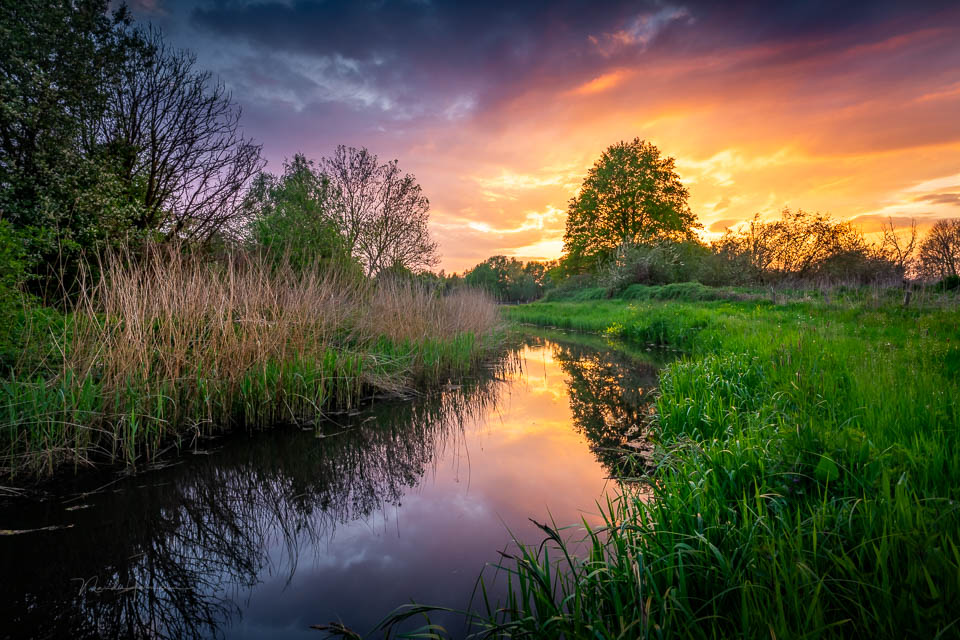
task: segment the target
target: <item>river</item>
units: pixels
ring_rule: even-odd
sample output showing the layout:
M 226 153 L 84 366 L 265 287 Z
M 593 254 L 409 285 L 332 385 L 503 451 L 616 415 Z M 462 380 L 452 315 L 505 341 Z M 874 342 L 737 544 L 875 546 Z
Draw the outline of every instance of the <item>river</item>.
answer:
M 625 430 L 644 421 L 658 370 L 656 359 L 612 349 L 598 339 L 532 333 L 518 340 L 507 360 L 476 380 L 412 400 L 377 400 L 350 413 L 331 416 L 314 429 L 284 428 L 217 438 L 174 460 L 138 474 L 84 474 L 60 485 L 46 500 L 14 501 L 0 507 L 0 561 L 4 570 L 0 588 L 1 637 L 323 638 L 311 625 L 340 621 L 358 631 L 367 631 L 395 606 L 414 601 L 465 609 L 482 572 L 492 598 L 503 594 L 504 582 L 491 566 L 511 544 L 511 533 L 524 542 L 539 543 L 543 534 L 529 519 L 565 525 L 599 522 L 597 503 L 619 490 L 611 478 Z M 465 632 L 459 617 L 439 615 L 434 618 L 457 636 Z M 577 528 L 564 532 L 577 538 Z

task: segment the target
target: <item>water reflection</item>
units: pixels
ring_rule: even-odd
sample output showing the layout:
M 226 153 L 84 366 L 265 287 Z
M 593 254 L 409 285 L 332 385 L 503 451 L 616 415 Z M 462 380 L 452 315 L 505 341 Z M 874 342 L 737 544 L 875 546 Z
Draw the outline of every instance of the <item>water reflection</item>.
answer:
M 536 539 L 527 516 L 574 523 L 610 489 L 604 478 L 614 469 L 624 426 L 634 424 L 643 414 L 655 368 L 615 351 L 564 341 L 528 338 L 515 354 L 518 368 L 414 402 L 380 404 L 358 415 L 336 417 L 318 432 L 286 430 L 227 440 L 219 451 L 191 457 L 169 468 L 117 481 L 104 491 L 84 497 L 16 504 L 0 510 L 0 529 L 68 528 L 0 538 L 0 555 L 5 573 L 0 590 L 3 637 L 238 637 L 315 635 L 308 625 L 339 619 L 359 629 L 368 628 L 392 607 L 410 599 L 465 607 L 477 574 L 510 539 L 505 529 Z
M 574 427 L 588 439 L 590 449 L 614 477 L 628 470 L 623 452 L 627 433 L 638 437 L 652 409 L 653 393 L 656 389 L 659 365 L 652 359 L 643 359 L 619 350 L 594 350 L 577 343 L 554 342 L 552 346 L 554 357 L 568 377 L 567 384 Z

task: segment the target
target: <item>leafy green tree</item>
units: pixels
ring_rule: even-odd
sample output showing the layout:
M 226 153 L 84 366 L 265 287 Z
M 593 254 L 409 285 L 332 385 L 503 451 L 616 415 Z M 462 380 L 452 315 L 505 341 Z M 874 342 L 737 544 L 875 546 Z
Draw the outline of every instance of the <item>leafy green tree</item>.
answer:
M 620 142 L 609 147 L 589 171 L 578 194 L 570 200 L 564 242 L 566 254 L 564 261 L 567 272 L 578 273 L 591 270 L 614 253 L 622 243 L 643 244 L 665 239 L 680 239 L 691 237 L 694 229 L 700 226 L 688 205 L 688 193 L 675 171 L 673 158 L 663 156 L 656 146 L 638 138 L 630 142 Z
M 317 170 L 314 163 L 301 154 L 296 154 L 291 162 L 284 163 L 284 173 L 280 177 L 264 172 L 255 177 L 242 205 L 249 219 L 249 236 L 256 249 L 278 260 L 284 259 L 297 269 L 318 263 L 341 266 L 355 264 L 352 260 L 344 238 L 338 229 L 335 211 L 336 196 L 328 178 Z
M 547 278 L 548 265 L 532 261 L 525 264 L 515 258 L 499 255 L 492 257 L 477 265 L 465 274 L 464 280 L 467 285 L 484 289 L 501 301 L 518 302 L 535 300 L 542 295 Z
M 81 251 L 101 246 L 110 236 L 123 237 L 134 214 L 111 170 L 109 154 L 97 142 L 90 126 L 106 109 L 106 88 L 119 82 L 121 65 L 132 43 L 127 34 L 129 18 L 125 8 L 109 15 L 107 0 L 21 0 L 0 3 L 0 213 L 18 230 L 28 243 L 27 260 L 35 264 L 72 264 Z

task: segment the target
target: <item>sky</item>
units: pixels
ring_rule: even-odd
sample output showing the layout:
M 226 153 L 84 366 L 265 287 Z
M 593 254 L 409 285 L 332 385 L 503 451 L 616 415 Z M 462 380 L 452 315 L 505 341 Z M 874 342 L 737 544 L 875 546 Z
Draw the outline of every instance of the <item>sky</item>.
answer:
M 242 107 L 244 132 L 262 145 L 269 171 L 280 172 L 284 160 L 299 152 L 313 158 L 329 155 L 338 144 L 366 148 L 415 175 L 431 202 L 431 225 L 445 271 L 461 271 L 497 253 L 524 259 L 552 259 L 560 256 L 567 204 L 590 167 L 608 145 L 639 136 L 673 157 L 707 241 L 757 214 L 771 219 L 787 206 L 854 220 L 869 235 L 888 219 L 900 227 L 915 219 L 922 230 L 940 218 L 960 217 L 960 2 L 819 1 L 766 3 L 737 1 L 652 2 L 363 0 L 131 0 L 135 19 L 158 26 L 173 45 L 196 52 L 198 66 L 219 76 Z

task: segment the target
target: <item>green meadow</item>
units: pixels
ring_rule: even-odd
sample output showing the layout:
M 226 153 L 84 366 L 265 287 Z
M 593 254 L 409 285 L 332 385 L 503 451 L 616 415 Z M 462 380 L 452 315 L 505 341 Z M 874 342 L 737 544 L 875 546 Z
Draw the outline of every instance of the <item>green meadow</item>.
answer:
M 582 528 L 544 525 L 546 543 L 524 548 L 499 564 L 510 575 L 510 598 L 476 619 L 483 632 L 505 637 L 595 638 L 864 637 L 956 637 L 960 632 L 960 461 L 956 455 L 960 414 L 960 314 L 955 305 L 904 306 L 863 292 L 831 301 L 798 295 L 776 304 L 759 293 L 749 300 L 695 286 L 686 294 L 659 287 L 634 287 L 628 298 L 546 302 L 504 308 L 504 315 L 513 322 L 599 333 L 639 348 L 675 347 L 684 354 L 661 370 L 659 399 L 645 435 L 655 446 L 654 460 L 636 466 L 622 498 L 601 507 L 608 526 L 586 531 L 587 554 L 571 550 L 582 543 Z

